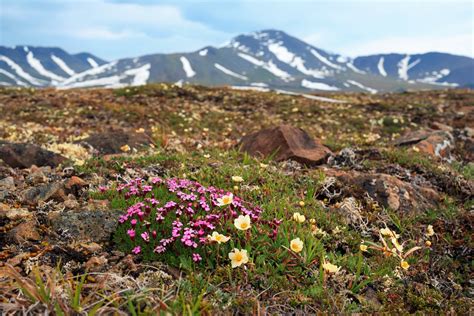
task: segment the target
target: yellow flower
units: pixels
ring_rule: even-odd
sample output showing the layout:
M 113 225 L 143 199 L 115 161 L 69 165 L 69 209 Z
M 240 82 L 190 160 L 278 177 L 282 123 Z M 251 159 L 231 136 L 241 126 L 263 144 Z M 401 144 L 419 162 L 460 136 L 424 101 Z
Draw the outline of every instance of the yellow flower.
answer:
M 426 242 L 425 240 L 425 244 L 428 248 L 429 247 L 432 245 L 431 241 L 427 240 Z
M 399 244 L 398 240 L 396 238 L 392 237 L 391 240 L 392 243 L 399 252 L 403 252 L 403 246 Z
M 311 224 L 316 224 L 316 219 L 313 218 L 309 220 Z
M 366 252 L 368 249 L 369 248 L 365 245 L 363 244 L 360 245 L 360 249 L 362 252 Z
M 231 193 L 227 194 L 229 195 L 225 195 L 220 198 L 217 199 L 217 205 L 219 206 L 223 206 L 231 204 L 233 201 L 233 194 Z
M 380 228 L 380 233 L 384 236 L 392 237 L 397 238 L 399 238 L 399 235 L 394 232 L 388 228 L 382 228 L 381 230 Z
M 300 238 L 296 238 L 292 240 L 291 239 L 290 246 L 291 250 L 297 253 L 301 252 L 303 248 L 304 243 L 303 242 Z
M 228 254 L 229 258 L 231 261 L 232 268 L 235 268 L 242 265 L 242 264 L 246 264 L 249 260 L 247 252 L 247 250 L 243 249 L 239 250 L 239 249 L 234 248 L 234 250 Z
M 233 190 L 236 191 L 240 190 L 239 189 L 239 187 L 237 186 L 233 186 Z
M 251 227 L 251 223 L 250 216 L 248 215 L 240 215 L 239 217 L 234 220 L 234 224 L 237 229 L 242 230 L 244 231 L 249 229 Z
M 131 149 L 127 143 L 126 145 L 124 145 L 120 147 L 121 151 L 126 152 L 130 151 Z
M 266 168 L 268 167 L 268 164 L 260 163 L 260 167 L 265 169 Z
M 208 235 L 209 240 L 217 242 L 218 244 L 225 243 L 229 240 L 230 240 L 230 237 L 226 236 L 223 235 L 218 233 L 219 232 L 214 231 L 211 236 Z
M 304 215 L 302 215 L 298 212 L 297 212 L 293 214 L 293 220 L 294 220 L 299 223 L 301 223 L 305 222 L 306 219 Z
M 243 182 L 244 180 L 242 177 L 238 176 L 232 176 L 232 181 L 237 182 Z
M 331 273 L 336 273 L 342 268 L 327 262 L 326 261 L 323 265 L 323 269 L 328 272 Z
M 304 201 L 300 201 L 299 204 L 300 207 L 304 207 L 305 206 L 305 202 Z
M 426 234 L 424 234 L 428 237 L 430 237 L 434 235 L 435 233 L 432 225 L 428 225 L 427 228 Z
M 211 157 L 209 154 L 204 154 L 203 157 L 207 159 Z
M 402 260 L 400 264 L 400 265 L 404 270 L 408 270 L 408 269 L 410 266 L 407 261 L 403 260 Z

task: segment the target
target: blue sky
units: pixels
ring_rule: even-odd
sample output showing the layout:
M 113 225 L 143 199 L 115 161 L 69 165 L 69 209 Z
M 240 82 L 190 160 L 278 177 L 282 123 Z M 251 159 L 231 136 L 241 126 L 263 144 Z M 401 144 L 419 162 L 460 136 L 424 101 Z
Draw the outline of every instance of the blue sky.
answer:
M 279 29 L 304 40 L 320 48 L 349 56 L 392 52 L 415 53 L 431 51 L 442 51 L 474 57 L 474 2 L 450 0 L 426 1 L 421 0 L 403 1 L 382 0 L 374 1 L 346 0 L 318 1 L 268 1 L 264 0 L 244 1 L 219 0 L 209 1 L 182 0 L 178 1 L 120 0 L 0 0 L 0 45 L 12 45 L 59 46 L 73 53 L 86 51 L 109 60 L 146 54 L 192 51 L 208 45 L 218 46 L 236 35 L 264 29 Z

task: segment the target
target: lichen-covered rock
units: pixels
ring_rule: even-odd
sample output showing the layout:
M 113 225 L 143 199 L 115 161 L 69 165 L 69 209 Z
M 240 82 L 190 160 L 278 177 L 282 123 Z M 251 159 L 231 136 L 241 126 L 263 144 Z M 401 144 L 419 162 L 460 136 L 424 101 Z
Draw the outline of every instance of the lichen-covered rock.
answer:
M 152 144 L 152 140 L 147 134 L 143 133 L 130 132 L 118 131 L 113 131 L 109 132 L 101 133 L 94 134 L 80 142 L 93 148 L 97 153 L 102 155 L 109 154 L 116 154 L 125 152 L 133 148 L 139 149 L 140 148 Z
M 33 165 L 40 166 L 47 166 L 56 167 L 65 160 L 65 157 L 37 146 L 37 145 L 25 143 L 12 143 L 2 142 L 0 145 L 0 159 L 13 168 L 28 168 Z
M 48 215 L 49 223 L 55 232 L 60 236 L 67 238 L 71 238 L 76 241 L 83 241 L 104 242 L 108 241 L 115 230 L 117 226 L 119 217 L 121 213 L 117 211 L 95 211 L 80 210 L 76 211 L 52 212 Z
M 326 174 L 335 177 L 343 184 L 342 188 L 346 195 L 358 197 L 362 199 L 367 195 L 376 201 L 381 205 L 396 211 L 422 211 L 437 206 L 440 199 L 439 194 L 432 188 L 421 186 L 400 180 L 396 177 L 386 174 L 381 173 L 367 174 L 355 171 L 326 170 Z
M 331 151 L 317 140 L 312 138 L 302 129 L 287 125 L 282 125 L 272 128 L 264 129 L 252 134 L 243 137 L 240 143 L 240 150 L 254 156 L 266 157 L 274 155 L 273 158 L 275 161 L 292 160 L 308 165 L 316 165 L 325 163 Z
M 449 131 L 441 130 L 435 130 L 427 129 L 425 130 L 410 132 L 394 141 L 396 146 L 412 146 L 415 150 L 429 155 L 451 161 L 452 159 L 451 153 L 454 147 L 454 137 Z

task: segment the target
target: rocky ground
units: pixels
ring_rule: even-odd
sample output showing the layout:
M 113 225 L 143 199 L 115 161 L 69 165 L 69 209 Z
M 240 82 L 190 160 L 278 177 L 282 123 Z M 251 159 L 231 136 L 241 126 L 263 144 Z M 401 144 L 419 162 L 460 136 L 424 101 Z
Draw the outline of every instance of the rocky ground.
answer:
M 467 314 L 472 308 L 472 236 L 474 177 L 474 92 L 467 90 L 457 90 L 375 95 L 357 94 L 328 94 L 334 103 L 297 96 L 192 86 L 159 85 L 109 90 L 0 89 L 0 309 L 6 314 L 24 313 L 89 314 L 153 314 L 163 312 L 182 314 L 291 313 L 343 312 L 436 313 Z M 261 270 L 257 258 L 249 270 L 236 270 L 229 267 L 188 269 L 142 258 L 120 251 L 113 239 L 119 217 L 125 210 L 123 205 L 100 191 L 139 177 L 146 179 L 158 176 L 187 178 L 232 191 L 264 209 L 264 216 L 290 221 L 294 212 L 303 213 L 311 224 L 307 231 L 318 244 L 320 256 L 301 262 L 293 258 L 284 261 L 285 269 L 280 271 Z M 374 245 L 383 241 L 379 231 L 385 227 L 398 234 L 405 248 L 397 254 L 410 266 L 401 267 L 399 259 Z M 324 273 L 322 266 L 325 257 L 341 267 L 337 273 Z M 242 183 L 233 181 L 232 176 L 242 177 Z

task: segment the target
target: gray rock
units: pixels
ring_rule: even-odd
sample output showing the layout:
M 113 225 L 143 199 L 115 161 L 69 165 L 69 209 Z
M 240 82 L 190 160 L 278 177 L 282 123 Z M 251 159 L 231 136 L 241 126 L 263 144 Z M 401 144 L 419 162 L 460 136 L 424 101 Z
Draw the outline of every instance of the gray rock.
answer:
M 121 213 L 120 211 L 89 211 L 84 210 L 80 211 L 72 211 L 56 212 L 48 214 L 48 219 L 54 231 L 61 236 L 72 239 L 76 241 L 83 241 L 104 242 L 109 240 L 116 229 L 118 225 L 118 220 Z

